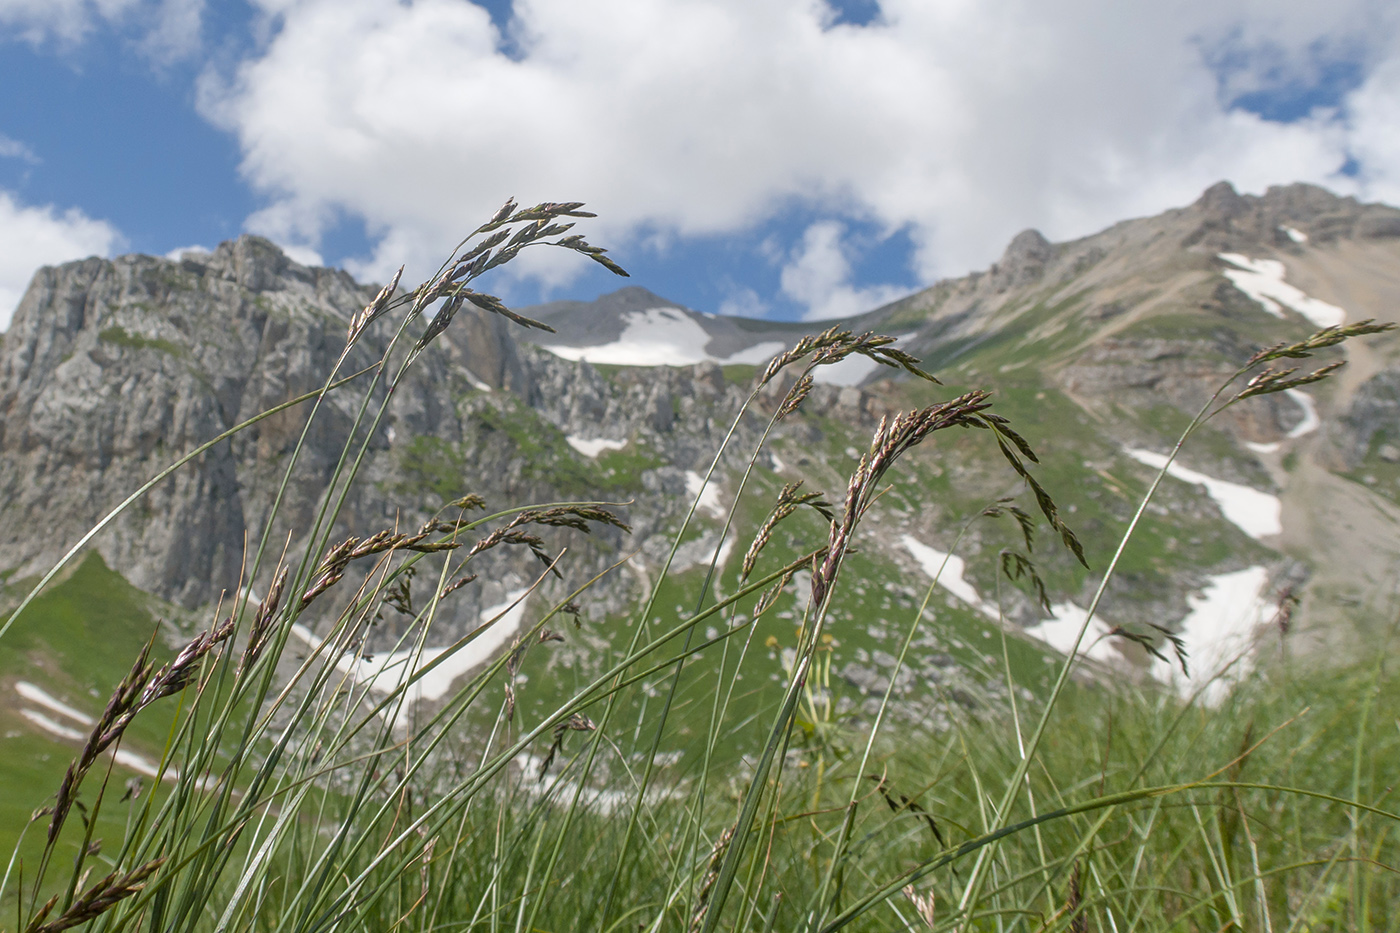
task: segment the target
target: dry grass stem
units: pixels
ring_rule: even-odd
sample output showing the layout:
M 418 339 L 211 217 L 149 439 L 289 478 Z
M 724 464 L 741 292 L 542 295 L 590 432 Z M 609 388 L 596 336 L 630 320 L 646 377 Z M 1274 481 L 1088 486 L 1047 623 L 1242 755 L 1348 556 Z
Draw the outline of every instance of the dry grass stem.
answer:
M 104 877 L 78 895 L 67 909 L 52 921 L 44 922 L 58 901 L 56 894 L 38 910 L 25 928 L 25 933 L 56 933 L 92 921 L 125 899 L 143 890 L 146 880 L 167 860 L 163 857 L 152 860 L 123 875 L 114 872 Z
M 822 515 L 828 521 L 832 521 L 834 517 L 829 503 L 824 500 L 824 494 L 820 492 L 798 494 L 803 481 L 799 480 L 783 487 L 774 506 L 756 534 L 743 560 L 740 580 L 748 580 L 758 556 L 770 541 L 772 532 L 776 526 L 803 505 L 808 505 Z
M 935 928 L 936 901 L 935 892 L 931 889 L 921 895 L 913 885 L 907 885 L 902 890 L 903 895 L 910 903 L 926 926 L 930 931 Z
M 857 524 L 873 500 L 880 480 L 901 455 L 921 443 L 931 434 L 947 428 L 986 426 L 977 416 L 991 405 L 988 393 L 979 390 L 964 394 L 950 401 L 883 418 L 874 434 L 868 451 L 861 458 L 849 481 L 842 520 L 832 523 L 825 560 L 812 579 L 812 607 L 821 607 L 839 570 Z
M 728 848 L 736 829 L 735 824 L 729 824 L 712 846 L 708 867 L 696 899 L 696 904 L 689 927 L 689 933 L 697 933 L 702 928 L 709 906 L 708 902 L 710 893 L 719 875 L 724 855 Z

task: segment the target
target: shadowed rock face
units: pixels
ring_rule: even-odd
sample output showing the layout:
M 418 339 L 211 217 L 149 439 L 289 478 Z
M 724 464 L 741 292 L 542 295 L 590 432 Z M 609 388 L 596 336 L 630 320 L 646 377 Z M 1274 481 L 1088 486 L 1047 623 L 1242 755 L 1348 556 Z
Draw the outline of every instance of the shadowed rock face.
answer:
M 70 545 L 99 516 L 178 456 L 258 412 L 319 385 L 343 347 L 347 313 L 365 302 L 365 290 L 344 273 L 298 266 L 268 241 L 247 236 L 210 254 L 176 262 L 137 255 L 107 262 L 95 259 L 39 271 L 20 305 L 0 354 L 0 565 L 36 573 Z M 298 416 L 290 413 L 269 420 L 235 443 L 218 445 L 161 486 L 104 537 L 98 548 L 143 588 L 194 606 L 218 595 L 214 588 L 237 580 L 250 518 L 271 505 L 267 479 L 301 434 Z M 333 464 L 322 448 L 334 430 L 347 428 L 349 413 L 335 410 L 310 440 L 305 471 L 297 478 L 298 494 L 314 489 Z
M 267 240 L 249 236 L 177 262 L 145 256 L 87 260 L 37 272 L 0 347 L 0 568 L 25 576 L 42 573 L 112 507 L 183 454 L 267 409 L 321 387 L 344 350 L 348 322 L 376 293 L 339 271 L 301 267 Z M 414 529 L 450 499 L 474 491 L 496 507 L 598 495 L 590 477 L 618 483 L 565 443 L 566 435 L 623 440 L 651 451 L 617 497 L 636 500 L 637 543 L 666 532 L 684 505 L 684 471 L 706 465 L 744 394 L 713 366 L 628 372 L 606 381 L 593 368 L 518 345 L 505 319 L 465 308 L 386 401 L 382 383 L 374 390 L 358 439 L 382 404 L 385 412 L 331 536 L 367 535 L 386 528 Z M 294 449 L 302 447 L 268 540 L 275 556 L 290 532 L 294 547 L 313 526 L 359 409 L 365 379 L 328 399 L 305 435 L 309 404 L 278 413 L 213 447 L 156 488 L 103 533 L 93 546 L 138 587 L 191 608 L 210 603 L 238 583 L 264 529 Z M 470 620 L 539 573 L 532 557 L 499 551 L 478 558 L 483 583 L 460 591 L 447 622 Z M 338 371 L 343 375 L 371 367 L 397 325 L 387 316 L 355 347 Z M 576 572 L 591 575 L 615 558 L 622 537 L 605 531 L 599 547 L 575 548 Z M 605 606 L 628 595 L 632 579 L 623 575 L 593 591 Z M 835 392 L 822 390 L 813 404 L 836 406 Z M 253 587 L 260 593 L 268 578 L 268 558 Z M 750 440 L 755 425 L 744 424 L 739 438 Z
M 1400 366 L 1380 372 L 1360 386 L 1349 407 L 1330 429 L 1329 434 L 1336 448 L 1338 467 L 1345 470 L 1354 470 L 1373 449 L 1378 450 L 1382 461 L 1400 462 Z
M 993 269 L 992 274 L 1000 290 L 1021 287 L 1036 281 L 1043 275 L 1046 262 L 1054 255 L 1054 248 L 1038 230 L 1028 229 L 1018 234 L 1008 246 L 1003 256 Z

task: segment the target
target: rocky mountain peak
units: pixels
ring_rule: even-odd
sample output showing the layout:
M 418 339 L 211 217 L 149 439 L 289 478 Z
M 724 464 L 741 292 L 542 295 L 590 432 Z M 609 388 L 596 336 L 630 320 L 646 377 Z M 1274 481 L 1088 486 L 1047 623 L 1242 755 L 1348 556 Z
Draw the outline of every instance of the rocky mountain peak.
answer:
M 1245 198 L 1240 195 L 1229 181 L 1220 181 L 1206 189 L 1192 207 L 1210 215 L 1222 217 L 1234 217 L 1244 212 L 1248 206 Z
M 1345 239 L 1368 239 L 1400 236 L 1400 210 L 1381 204 L 1362 204 L 1352 197 L 1340 197 L 1320 187 L 1303 183 L 1270 187 L 1263 196 L 1239 195 L 1229 182 L 1220 182 L 1208 189 L 1188 210 L 1202 219 L 1182 244 L 1188 248 L 1195 247 L 1213 252 L 1244 251 L 1259 247 L 1291 249 L 1308 240 L 1324 243 Z
M 608 303 L 616 312 L 643 311 L 658 307 L 682 307 L 674 302 L 660 296 L 641 286 L 627 286 L 600 297 L 599 301 Z
M 1046 264 L 1054 257 L 1054 247 L 1037 229 L 1027 229 L 1014 236 L 999 262 L 993 267 L 992 274 L 997 292 L 1020 287 L 1037 280 L 1043 275 Z
M 234 240 L 221 243 L 204 264 L 212 271 L 222 274 L 250 291 L 261 292 L 276 289 L 281 278 L 294 263 L 273 241 L 251 234 L 245 234 Z

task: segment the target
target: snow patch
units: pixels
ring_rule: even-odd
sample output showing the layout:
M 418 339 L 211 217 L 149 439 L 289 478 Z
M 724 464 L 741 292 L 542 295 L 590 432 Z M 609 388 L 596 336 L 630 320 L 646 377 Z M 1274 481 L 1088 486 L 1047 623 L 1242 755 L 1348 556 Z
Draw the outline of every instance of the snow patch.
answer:
M 1180 621 L 1179 632 L 1187 653 L 1190 677 L 1183 676 L 1177 664 L 1154 658 L 1149 672 L 1156 680 L 1174 687 L 1184 697 L 1202 689 L 1202 700 L 1209 705 L 1217 705 L 1251 669 L 1247 656 L 1255 630 L 1268 619 L 1273 607 L 1263 598 L 1268 582 L 1268 571 L 1260 565 L 1210 578 L 1200 595 L 1188 596 L 1188 614 Z M 906 533 L 901 541 L 929 577 L 937 577 L 939 585 L 979 613 L 996 618 L 996 609 L 982 599 L 976 589 L 963 578 L 964 560 L 926 545 Z M 1024 630 L 1064 655 L 1070 653 L 1087 619 L 1087 610 L 1069 601 L 1052 606 L 1052 618 Z M 1082 655 L 1107 664 L 1121 664 L 1124 658 L 1108 635 L 1115 626 L 1097 616 L 1089 621 L 1080 648 Z M 1170 646 L 1164 646 L 1163 651 L 1171 657 Z
M 619 338 L 611 343 L 590 347 L 575 347 L 542 345 L 544 349 L 566 359 L 603 364 L 640 366 L 661 365 L 682 366 L 695 364 L 709 359 L 702 349 L 709 342 L 709 336 L 700 325 L 678 308 L 659 307 L 623 315 L 624 329 Z
M 22 716 L 45 731 L 59 738 L 71 741 L 85 742 L 89 738 L 88 734 L 59 723 L 42 713 L 26 708 L 20 711 Z
M 611 365 L 646 366 L 686 366 L 708 361 L 724 364 L 736 363 L 761 364 L 783 350 L 786 345 L 777 341 L 764 342 L 725 358 L 714 357 L 704 350 L 711 338 L 701 325 L 680 308 L 660 307 L 623 314 L 624 329 L 619 338 L 611 343 L 586 347 L 541 344 L 542 348 L 564 359 Z
M 91 717 L 72 707 L 58 700 L 36 685 L 25 681 L 20 681 L 15 684 L 16 693 L 23 699 L 48 709 L 82 725 L 90 727 L 95 724 L 95 720 Z
M 1308 242 L 1308 236 L 1304 233 L 1296 228 L 1284 226 L 1282 228 L 1286 235 L 1295 243 L 1302 244 Z
M 617 450 L 626 446 L 628 442 L 624 440 L 596 439 L 586 439 L 569 434 L 565 439 L 568 444 L 581 454 L 593 460 L 603 452 L 609 450 Z
M 1151 674 L 1162 682 L 1172 685 L 1185 697 L 1204 687 L 1202 698 L 1207 705 L 1217 706 L 1250 669 L 1247 656 L 1255 629 L 1270 617 L 1272 606 L 1262 598 L 1268 583 L 1267 568 L 1255 566 L 1243 570 L 1211 577 L 1201 594 L 1188 597 L 1189 614 L 1182 620 L 1179 634 L 1186 646 L 1190 678 L 1183 676 L 1178 666 L 1154 658 Z
M 856 386 L 876 370 L 881 365 L 867 357 L 859 355 L 852 355 L 836 363 L 816 367 L 812 372 L 815 383 L 839 386 Z
M 1063 654 L 1068 654 L 1073 648 L 1087 617 L 1087 610 L 1071 602 L 1052 605 L 1052 618 L 1025 629 L 1026 633 L 1039 639 Z M 1080 646 L 1082 655 L 1106 663 L 1114 664 L 1122 661 L 1123 657 L 1106 637 L 1113 627 L 1095 615 Z
M 447 695 L 458 678 L 486 662 L 516 635 L 524 616 L 524 596 L 527 591 L 522 589 L 508 592 L 505 602 L 481 610 L 479 619 L 482 625 L 499 616 L 497 620 L 470 642 L 454 650 L 452 646 L 405 650 L 374 654 L 367 658 L 344 654 L 336 661 L 336 668 L 370 691 L 388 695 L 428 665 L 445 656 L 445 660 L 408 688 L 405 706 L 424 700 L 437 700 Z M 292 631 L 306 643 L 319 649 L 326 643 L 303 625 L 295 624 Z
M 780 341 L 766 341 L 722 359 L 715 360 L 723 364 L 740 364 L 761 365 L 766 363 L 785 349 L 786 345 Z
M 737 533 L 732 534 L 722 542 L 714 529 L 707 529 L 700 537 L 684 543 L 677 548 L 670 565 L 671 573 L 681 573 L 695 566 L 708 566 L 713 558 L 717 572 L 724 567 L 732 553 L 737 540 Z
M 1167 471 L 1168 475 L 1183 481 L 1204 486 L 1208 496 L 1218 504 L 1224 517 L 1255 539 L 1281 534 L 1281 502 L 1277 497 L 1243 485 L 1215 479 L 1182 466 L 1173 462 Z M 1160 469 L 1169 461 L 1166 455 L 1140 449 L 1127 449 L 1126 453 L 1134 459 L 1152 468 Z
M 462 368 L 466 374 L 469 382 L 476 390 L 487 392 L 492 392 L 492 387 L 476 375 L 470 368 L 463 366 Z
M 728 537 L 722 544 L 716 559 L 716 568 L 723 568 L 732 554 L 738 539 L 738 535 L 736 531 Z
M 1298 438 L 1313 432 L 1320 426 L 1320 422 L 1315 403 L 1310 396 L 1298 389 L 1287 389 L 1284 393 L 1302 408 L 1304 417 L 1302 421 L 1287 433 L 1287 438 Z
M 1316 431 L 1321 424 L 1314 401 L 1310 396 L 1298 389 L 1289 389 L 1284 392 L 1303 410 L 1303 419 L 1285 434 L 1287 439 L 1295 439 Z M 1271 454 L 1276 452 L 1283 446 L 1281 441 L 1265 443 L 1245 442 L 1245 446 L 1252 451 L 1262 454 Z
M 960 557 L 929 547 L 906 533 L 901 541 L 928 576 L 937 578 L 940 585 L 961 601 L 981 614 L 992 619 L 1000 617 L 996 607 L 982 599 L 975 587 L 964 579 L 965 563 Z M 1087 610 L 1067 601 L 1051 607 L 1052 617 L 1024 631 L 1067 655 L 1073 647 L 1087 616 Z M 1112 643 L 1103 638 L 1113 627 L 1096 616 L 1092 621 L 1081 645 L 1081 654 L 1108 663 L 1120 662 L 1122 658 Z
M 705 512 L 715 518 L 724 518 L 727 512 L 721 502 L 718 486 L 713 482 L 707 484 L 702 476 L 692 470 L 685 473 L 687 494 L 692 498 L 698 497 L 698 509 Z
M 922 543 L 911 535 L 905 533 L 900 541 L 919 564 L 926 575 L 937 580 L 938 584 L 962 602 L 982 614 L 995 619 L 999 614 L 994 606 L 984 602 L 973 585 L 964 579 L 965 562 L 961 557 L 941 551 Z
M 1279 318 L 1284 317 L 1281 304 L 1300 314 L 1319 327 L 1338 326 L 1346 320 L 1346 312 L 1341 308 L 1311 297 L 1295 287 L 1284 282 L 1285 267 L 1281 261 L 1264 259 L 1254 260 L 1237 253 L 1220 253 L 1219 258 L 1238 267 L 1223 271 L 1224 275 L 1241 291 L 1261 305 L 1265 311 Z
M 42 730 L 58 738 L 78 742 L 87 742 L 89 735 L 58 722 L 42 713 L 25 708 L 20 710 L 21 716 Z M 117 749 L 114 754 L 114 759 L 117 764 L 143 775 L 154 778 L 161 776 L 157 763 L 137 754 L 124 749 Z M 164 775 L 167 779 L 178 780 L 178 772 L 173 768 L 167 768 Z
M 812 374 L 814 382 L 844 387 L 858 385 L 880 368 L 881 364 L 864 355 L 854 354 L 834 364 L 815 367 Z M 916 334 L 914 333 L 896 335 L 894 346 L 898 345 Z

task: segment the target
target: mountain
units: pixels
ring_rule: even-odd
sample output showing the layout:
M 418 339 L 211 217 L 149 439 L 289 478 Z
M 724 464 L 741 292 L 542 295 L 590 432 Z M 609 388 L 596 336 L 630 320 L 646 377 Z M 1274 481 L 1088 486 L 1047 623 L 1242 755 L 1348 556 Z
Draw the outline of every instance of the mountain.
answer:
M 93 541 L 92 551 L 181 625 L 205 624 L 219 595 L 243 584 L 266 593 L 273 557 L 247 582 L 244 562 L 265 534 L 273 555 L 305 541 L 351 431 L 365 445 L 361 482 L 347 492 L 332 538 L 417 527 L 462 494 L 480 494 L 491 508 L 585 497 L 615 500 L 632 533 L 606 528 L 590 539 L 564 528 L 549 547 L 569 549 L 564 579 L 544 581 L 538 595 L 553 599 L 634 553 L 585 597 L 584 624 L 550 655 L 548 671 L 586 677 L 624 630 L 626 612 L 662 568 L 674 533 L 762 362 L 808 333 L 836 324 L 894 334 L 947 384 L 936 388 L 858 357 L 828 369 L 801 409 L 772 435 L 728 533 L 723 510 L 791 375 L 775 382 L 736 428 L 735 449 L 704 494 L 658 605 L 667 616 L 705 596 L 704 564 L 719 551 L 718 592 L 734 584 L 738 559 L 783 484 L 799 478 L 837 502 L 879 416 L 983 386 L 1041 456 L 1037 474 L 1082 539 L 1093 573 L 1042 541 L 1034 553 L 1053 609 L 998 575 L 1004 551 L 1023 547 L 1015 522 L 982 513 L 990 501 L 1027 492 L 983 431 L 940 436 L 902 461 L 862 528 L 855 585 L 838 593 L 833 669 L 857 695 L 877 690 L 921 590 L 939 572 L 938 628 L 919 637 L 915 664 L 898 685 L 908 717 L 942 715 L 919 700 L 929 684 L 992 697 L 1000 684 L 999 619 L 1038 638 L 1012 641 L 1011 663 L 1040 676 L 1047 651 L 1064 645 L 1164 452 L 1218 384 L 1259 346 L 1300 337 L 1338 319 L 1400 321 L 1400 212 L 1299 184 L 1244 197 L 1222 182 L 1191 205 L 1060 245 L 1026 230 L 990 270 L 947 281 L 846 322 L 783 324 L 701 314 L 634 287 L 598 299 L 519 309 L 557 332 L 523 331 L 487 314 L 464 309 L 391 395 L 379 383 L 368 400 L 385 415 L 370 434 L 356 424 L 359 394 L 336 393 L 303 439 L 308 406 L 288 409 L 215 446 L 159 486 Z M 264 410 L 321 387 L 345 346 L 347 323 L 377 292 L 338 271 L 299 266 L 268 241 L 246 235 L 207 254 L 87 260 L 38 271 L 0 345 L 0 596 L 11 602 L 108 510 L 177 457 Z M 1301 598 L 1290 637 L 1301 651 L 1353 647 L 1392 616 L 1400 556 L 1400 341 L 1389 333 L 1320 353 L 1319 362 L 1345 358 L 1350 366 L 1328 383 L 1237 404 L 1198 433 L 1149 508 L 1109 590 L 1089 654 L 1094 662 L 1171 681 L 1170 667 L 1108 631 L 1116 624 L 1150 635 L 1155 624 L 1182 635 L 1196 660 L 1188 687 L 1246 645 L 1288 592 Z M 539 574 L 531 554 L 500 549 L 481 555 L 479 578 L 443 605 L 442 644 L 510 605 Z M 826 539 L 814 514 L 771 543 L 765 562 L 790 559 Z M 347 357 L 341 374 L 370 368 L 396 323 L 384 319 Z M 782 634 L 746 674 L 761 686 L 780 676 Z M 386 611 L 369 645 L 385 651 L 403 631 L 404 618 Z M 293 450 L 302 445 L 276 522 L 264 529 Z M 548 703 L 553 687 L 537 676 L 522 703 Z M 775 618 L 801 613 L 795 596 L 782 597 Z M 343 603 L 327 604 L 308 624 L 325 626 Z
M 1054 245 L 1033 229 L 1020 233 L 990 270 L 948 280 L 843 324 L 902 336 L 901 343 L 947 380 L 1000 387 L 1031 384 L 1061 397 L 1121 449 L 1168 450 L 1172 427 L 1182 425 L 1254 349 L 1333 324 L 1370 318 L 1400 323 L 1400 209 L 1363 203 L 1305 184 L 1271 188 L 1262 196 L 1240 195 L 1224 181 L 1208 189 L 1193 205 L 1148 218 L 1125 221 L 1090 237 Z M 1390 336 L 1347 345 L 1345 373 L 1320 387 L 1252 400 L 1217 417 L 1206 437 L 1183 454 L 1183 466 L 1281 498 L 1280 533 L 1266 535 L 1272 550 L 1297 562 L 1294 572 L 1308 575 L 1302 617 L 1334 623 L 1393 615 L 1400 516 L 1400 343 Z M 571 334 L 569 355 L 605 354 L 622 342 L 619 334 L 641 326 L 649 297 L 635 292 L 605 297 L 587 307 L 589 330 Z M 746 347 L 790 344 L 793 337 L 752 324 L 757 335 Z M 873 364 L 844 374 L 850 384 L 880 378 Z M 685 312 L 712 333 L 724 333 L 716 318 Z M 714 358 L 736 346 L 715 342 L 705 349 Z M 598 335 L 582 350 L 587 333 Z

